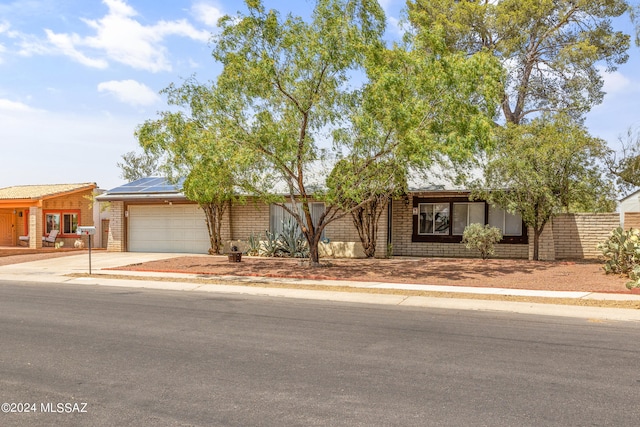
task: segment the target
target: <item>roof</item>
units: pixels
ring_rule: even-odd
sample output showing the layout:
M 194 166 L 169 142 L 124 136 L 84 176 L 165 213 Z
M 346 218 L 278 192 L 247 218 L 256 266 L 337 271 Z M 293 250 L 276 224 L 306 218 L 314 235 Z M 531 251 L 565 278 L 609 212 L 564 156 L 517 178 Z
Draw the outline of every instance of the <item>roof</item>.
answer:
M 640 195 L 640 190 L 636 190 L 636 191 L 620 199 L 619 202 L 623 202 L 628 199 L 630 199 L 634 197 L 639 197 Z
M 0 200 L 4 201 L 19 200 L 41 200 L 59 196 L 84 190 L 91 190 L 98 186 L 94 183 L 77 183 L 75 184 L 58 184 L 36 185 L 29 185 L 8 187 L 0 189 Z
M 174 200 L 179 199 L 186 199 L 181 191 L 184 180 L 182 179 L 176 183 L 172 183 L 167 179 L 163 177 L 145 177 L 112 189 L 101 195 L 96 198 L 99 201 L 130 200 L 168 199 Z
M 139 179 L 107 191 L 107 192 L 96 197 L 97 201 L 142 201 L 161 200 L 165 201 L 172 200 L 187 200 L 186 196 L 182 193 L 182 185 L 185 179 L 181 179 L 176 183 L 171 183 L 167 178 L 161 177 L 145 177 Z M 427 183 L 414 175 L 410 175 L 412 178 L 408 184 L 408 189 L 409 193 L 440 193 L 444 194 L 455 193 L 469 193 L 468 189 L 455 185 L 450 181 L 440 175 L 432 175 L 430 178 L 431 183 Z M 273 190 L 275 194 L 288 194 L 284 189 L 274 188 Z M 312 184 L 307 186 L 308 189 L 315 187 Z

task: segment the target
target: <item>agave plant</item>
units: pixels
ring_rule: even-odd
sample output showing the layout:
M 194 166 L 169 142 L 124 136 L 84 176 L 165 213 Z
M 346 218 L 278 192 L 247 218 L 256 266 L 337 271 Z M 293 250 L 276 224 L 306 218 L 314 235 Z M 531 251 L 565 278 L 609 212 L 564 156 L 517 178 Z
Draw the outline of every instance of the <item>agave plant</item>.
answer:
M 255 236 L 253 232 L 251 232 L 247 242 L 247 247 L 246 254 L 252 256 L 256 256 L 260 254 L 261 244 L 261 243 L 256 235 Z
M 265 232 L 265 241 L 262 242 L 260 253 L 261 256 L 272 257 L 276 256 L 279 248 L 278 237 L 277 235 L 267 230 Z
M 283 232 L 278 236 L 279 249 L 282 256 L 286 256 L 298 258 L 305 258 L 309 257 L 309 251 L 308 242 L 300 230 L 298 223 L 290 220 L 288 221 L 283 221 Z

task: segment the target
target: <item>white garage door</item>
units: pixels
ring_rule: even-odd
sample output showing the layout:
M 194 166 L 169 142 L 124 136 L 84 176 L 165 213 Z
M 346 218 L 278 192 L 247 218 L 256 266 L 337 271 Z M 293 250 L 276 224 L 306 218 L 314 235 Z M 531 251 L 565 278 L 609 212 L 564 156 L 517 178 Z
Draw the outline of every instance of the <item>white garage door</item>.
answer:
M 132 252 L 167 252 L 190 253 L 207 253 L 210 246 L 204 212 L 196 205 L 172 204 L 174 205 L 129 205 L 128 210 L 128 250 Z

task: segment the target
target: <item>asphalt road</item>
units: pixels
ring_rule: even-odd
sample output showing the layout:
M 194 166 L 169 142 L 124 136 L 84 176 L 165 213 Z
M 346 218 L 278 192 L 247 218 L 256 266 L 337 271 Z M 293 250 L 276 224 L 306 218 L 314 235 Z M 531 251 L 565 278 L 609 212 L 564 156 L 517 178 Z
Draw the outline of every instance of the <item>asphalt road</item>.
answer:
M 640 417 L 640 325 L 633 323 L 602 323 L 573 319 L 437 309 L 366 305 L 204 293 L 47 284 L 36 285 L 0 282 L 0 402 L 10 413 L 0 413 L 1 426 L 118 426 L 343 426 L 636 426 Z

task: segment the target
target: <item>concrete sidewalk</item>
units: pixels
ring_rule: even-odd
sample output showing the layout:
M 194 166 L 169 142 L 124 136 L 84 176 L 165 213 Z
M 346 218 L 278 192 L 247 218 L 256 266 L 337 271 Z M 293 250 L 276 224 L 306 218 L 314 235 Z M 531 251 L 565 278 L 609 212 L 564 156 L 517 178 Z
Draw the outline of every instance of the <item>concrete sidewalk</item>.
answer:
M 107 270 L 114 267 L 175 257 L 185 254 L 149 253 L 126 253 L 97 251 L 91 254 L 91 264 L 92 275 L 88 277 L 73 277 L 72 274 L 89 273 L 89 257 L 87 253 L 44 260 L 0 266 L 0 280 L 64 283 L 78 285 L 111 286 L 173 290 L 229 293 L 338 301 L 471 310 L 505 311 L 532 314 L 611 320 L 640 321 L 640 310 L 506 301 L 456 298 L 450 297 L 444 298 L 370 293 L 372 289 L 414 290 L 432 292 L 523 296 L 528 297 L 640 301 L 640 295 L 579 292 L 567 292 L 490 288 L 346 281 L 248 277 L 207 276 L 177 273 L 163 273 Z M 327 286 L 349 287 L 367 289 L 367 293 L 330 291 L 325 290 Z M 323 290 L 292 289 L 294 285 L 304 285 L 308 288 L 323 284 Z M 206 279 L 209 283 L 196 283 L 193 278 Z M 264 288 L 255 285 L 264 283 Z M 277 283 L 279 287 L 269 286 Z M 132 279 L 123 276 L 137 277 Z

